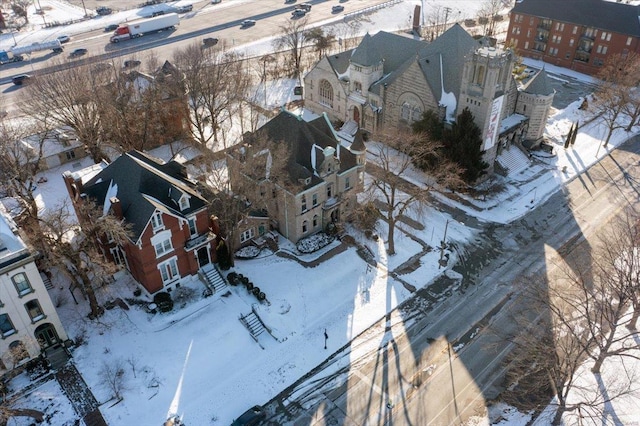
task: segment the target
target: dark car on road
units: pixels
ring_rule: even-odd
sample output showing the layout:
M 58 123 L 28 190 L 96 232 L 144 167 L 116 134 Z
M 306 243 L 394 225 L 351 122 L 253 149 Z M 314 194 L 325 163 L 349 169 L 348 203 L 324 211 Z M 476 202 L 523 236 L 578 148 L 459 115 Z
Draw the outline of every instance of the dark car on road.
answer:
M 125 60 L 123 64 L 124 68 L 134 68 L 142 64 L 140 60 Z
M 332 13 L 338 13 L 344 11 L 344 6 L 340 5 L 337 5 L 332 7 Z
M 85 48 L 78 48 L 74 50 L 69 54 L 69 57 L 74 58 L 82 56 L 87 54 L 88 52 L 89 51 Z
M 112 13 L 112 9 L 109 8 L 104 6 L 101 6 L 96 9 L 97 14 L 102 16 L 111 14 Z
M 60 35 L 62 36 L 58 36 L 57 38 L 60 42 L 62 44 L 66 43 L 70 41 L 70 36 L 66 35 Z
M 205 48 L 211 47 L 217 45 L 220 39 L 211 37 L 212 38 L 204 38 L 203 41 L 202 47 Z
M 301 9 L 295 9 L 292 13 L 292 18 L 298 18 L 303 17 L 305 16 L 307 12 L 305 10 Z
M 118 24 L 112 24 L 105 27 L 104 31 L 107 32 L 115 31 L 119 26 Z
M 241 28 L 247 28 L 255 25 L 256 23 L 256 21 L 254 20 L 248 19 L 241 22 Z
M 230 426 L 255 426 L 259 424 L 263 420 L 267 417 L 262 407 L 256 405 L 248 410 L 235 420 Z
M 301 9 L 307 12 L 310 12 L 312 5 L 309 3 L 303 3 L 301 4 L 296 6 L 296 9 Z
M 12 79 L 13 84 L 16 85 L 21 86 L 21 85 L 29 83 L 32 77 L 28 74 L 19 74 L 21 75 L 14 76 Z

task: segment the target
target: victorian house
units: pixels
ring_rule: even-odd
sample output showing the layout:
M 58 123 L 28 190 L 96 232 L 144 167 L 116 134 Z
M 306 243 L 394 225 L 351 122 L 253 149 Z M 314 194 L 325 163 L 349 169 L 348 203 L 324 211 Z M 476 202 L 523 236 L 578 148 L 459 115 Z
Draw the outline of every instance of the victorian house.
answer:
M 72 201 L 78 213 L 77 205 L 88 199 L 100 206 L 105 214 L 112 214 L 122 219 L 131 226 L 131 235 L 125 245 L 115 245 L 111 242 L 102 241 L 100 245 L 105 257 L 127 269 L 149 294 L 164 290 L 170 291 L 180 284 L 182 280 L 197 275 L 201 268 L 216 262 L 216 245 L 218 241 L 217 220 L 207 214 L 207 202 L 196 188 L 196 183 L 188 178 L 184 166 L 174 161 L 165 163 L 139 151 L 132 151 L 122 155 L 109 164 L 96 165 L 77 172 L 65 172 L 63 176 Z
M 357 48 L 322 58 L 305 77 L 305 107 L 316 113 L 326 113 L 331 120 L 338 122 L 354 121 L 366 132 L 407 128 L 428 110 L 436 111 L 447 122 L 453 122 L 465 107 L 470 109 L 478 126 L 482 131 L 484 156 L 491 168 L 501 150 L 515 143 L 519 146 L 539 142 L 545 126 L 530 127 L 530 123 L 544 123 L 554 94 L 545 89 L 542 93 L 535 92 L 547 78 L 544 70 L 536 77 L 540 84 L 532 85 L 530 96 L 522 96 L 512 73 L 515 58 L 512 52 L 490 45 L 486 38 L 475 39 L 456 23 L 431 43 L 416 38 L 381 31 L 373 36 L 366 34 Z
M 10 370 L 41 355 L 48 357 L 57 356 L 57 352 L 65 352 L 64 346 L 68 338 L 36 265 L 34 255 L 23 241 L 14 222 L 0 206 L 0 373 Z
M 357 205 L 356 195 L 362 190 L 366 151 L 361 133 L 357 131 L 353 140 L 343 140 L 336 132 L 325 114 L 307 121 L 289 111 L 283 111 L 255 132 L 245 134 L 241 145 L 227 155 L 232 191 L 240 192 L 239 188 L 247 188 L 247 181 L 254 191 L 241 191 L 257 214 L 250 223 L 255 223 L 258 229 L 248 228 L 240 231 L 242 245 L 268 231 L 264 218 L 269 217 L 269 227 L 277 230 L 285 237 L 294 243 L 303 238 L 321 231 L 330 230 L 350 217 Z M 274 171 L 272 165 L 279 162 L 272 155 L 286 156 L 280 161 L 284 170 Z M 266 145 L 258 145 L 256 141 L 265 141 Z M 275 149 L 275 145 L 282 145 L 284 149 Z M 258 157 L 263 159 L 256 162 Z

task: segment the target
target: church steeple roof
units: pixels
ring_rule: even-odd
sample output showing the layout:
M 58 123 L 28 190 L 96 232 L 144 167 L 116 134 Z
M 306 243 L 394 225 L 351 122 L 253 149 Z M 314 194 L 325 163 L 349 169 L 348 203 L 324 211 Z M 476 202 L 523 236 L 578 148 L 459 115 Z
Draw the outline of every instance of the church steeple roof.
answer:
M 554 90 L 551 85 L 545 69 L 544 68 L 533 76 L 528 83 L 523 86 L 522 91 L 528 93 L 536 95 L 543 95 L 547 96 L 553 94 Z
M 364 145 L 364 140 L 361 129 L 357 129 L 356 133 L 354 136 L 353 142 L 351 143 L 350 150 L 355 153 L 360 152 L 365 152 L 366 150 L 365 143 Z
M 367 32 L 358 46 L 353 52 L 350 61 L 352 63 L 366 67 L 372 66 L 378 64 L 383 60 L 382 56 L 376 46 L 372 41 L 372 37 Z

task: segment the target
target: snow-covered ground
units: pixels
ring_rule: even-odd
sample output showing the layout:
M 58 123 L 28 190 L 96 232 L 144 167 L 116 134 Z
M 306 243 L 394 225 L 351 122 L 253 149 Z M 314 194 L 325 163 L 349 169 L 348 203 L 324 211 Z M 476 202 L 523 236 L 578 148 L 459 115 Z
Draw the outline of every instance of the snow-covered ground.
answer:
M 364 241 L 382 266 L 371 271 L 351 247 L 312 269 L 264 250 L 256 259 L 237 261 L 236 270 L 249 278 L 266 293 L 269 304 L 261 304 L 242 287 L 230 287 L 228 292 L 207 298 L 202 297 L 203 286 L 197 282 L 184 285 L 174 310 L 167 314 L 148 314 L 142 306 L 131 305 L 131 310 L 112 309 L 98 323 L 86 320 L 86 301 L 76 306 L 68 295 L 59 310 L 61 318 L 71 338 L 84 337 L 85 343 L 74 351 L 74 361 L 102 405 L 101 410 L 110 425 L 160 425 L 170 415 L 179 415 L 188 425 L 227 425 L 240 413 L 252 405 L 264 403 L 409 297 L 411 293 L 387 274 L 423 248 L 403 232 L 397 232 L 396 256 L 387 256 L 383 242 Z M 561 145 L 572 123 L 586 119 L 577 100 L 566 108 L 552 113 L 546 129 L 546 137 L 555 144 L 555 157 L 537 158 L 529 169 L 503 181 L 504 190 L 485 199 L 467 198 L 465 203 L 456 204 L 447 198 L 441 200 L 462 209 L 484 221 L 506 223 L 520 217 L 632 135 L 618 130 L 606 149 L 599 146 L 603 131 L 595 123 L 580 129 L 575 145 L 567 151 Z M 421 230 L 402 227 L 430 246 L 436 246 L 448 220 L 448 239 L 462 243 L 473 239 L 476 230 L 432 209 L 422 213 L 429 216 L 428 226 Z M 55 413 L 48 424 L 62 425 L 75 418 L 71 406 L 64 401 L 48 402 L 63 398 L 55 384 L 47 384 L 19 404 Z M 395 30 L 405 25 L 417 1 L 405 1 L 370 15 L 362 25 L 362 31 Z M 38 188 L 38 200 L 44 208 L 67 198 L 60 176 L 71 165 L 45 173 L 49 179 Z M 422 256 L 420 268 L 402 278 L 416 287 L 424 286 L 443 271 L 438 269 L 439 252 L 433 251 Z M 109 401 L 112 392 L 105 387 L 100 372 L 105 363 L 123 365 L 123 401 L 116 405 Z M 254 341 L 238 319 L 253 309 L 258 312 L 274 334 Z M 87 30 L 92 23 L 88 21 L 68 27 L 20 34 L 19 45 L 46 39 L 63 32 L 70 34 Z M 103 289 L 102 300 L 132 299 L 134 286 L 122 275 L 115 284 Z M 82 17 L 82 10 L 54 0 L 39 0 L 50 17 L 59 9 L 66 20 L 76 11 Z M 633 419 L 640 418 L 637 400 L 612 402 L 612 407 Z M 288 84 L 267 87 L 271 104 L 285 103 L 278 95 L 289 95 Z M 456 2 L 455 7 L 471 17 L 482 1 Z M 527 417 L 507 408 L 509 419 L 501 424 L 526 424 Z M 563 73 L 588 82 L 592 79 L 547 65 L 546 71 L 560 78 Z M 300 257 L 303 262 L 311 262 L 340 244 L 335 242 L 318 252 Z M 53 297 L 65 298 L 68 292 L 64 283 L 57 278 Z M 120 14 L 100 19 L 99 28 L 122 21 L 124 17 Z M 257 52 L 271 47 L 267 40 L 250 46 Z M 295 248 L 281 237 L 281 248 L 295 253 Z M 0 43 L 13 43 L 10 35 L 2 33 Z M 12 425 L 26 425 L 25 419 L 12 420 Z M 419 181 L 419 174 L 404 176 L 409 180 Z M 323 344 L 325 330 L 329 337 L 326 351 Z M 524 60 L 530 67 L 541 67 L 536 62 Z M 446 0 L 427 2 L 447 6 Z M 168 151 L 158 150 L 154 155 L 163 156 Z M 89 165 L 89 159 L 81 162 L 82 167 Z M 478 423 L 487 423 L 488 419 L 477 419 Z M 121 13 L 136 15 L 136 10 Z M 381 225 L 380 235 L 386 235 Z

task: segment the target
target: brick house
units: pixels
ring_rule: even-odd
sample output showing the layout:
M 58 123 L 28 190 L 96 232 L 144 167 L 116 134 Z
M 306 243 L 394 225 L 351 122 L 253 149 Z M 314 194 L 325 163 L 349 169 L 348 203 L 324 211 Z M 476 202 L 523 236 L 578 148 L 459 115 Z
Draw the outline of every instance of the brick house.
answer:
M 164 290 L 171 290 L 184 279 L 198 274 L 201 268 L 216 262 L 216 245 L 218 241 L 217 220 L 207 214 L 207 202 L 197 189 L 195 182 L 187 177 L 185 167 L 174 161 L 164 163 L 138 151 L 132 151 L 120 156 L 110 164 L 103 164 L 101 168 L 95 166 L 76 172 L 64 172 L 63 177 L 74 206 L 88 198 L 103 207 L 103 211 L 121 218 L 131 225 L 131 234 L 127 243 L 120 247 L 108 242 L 101 242 L 101 249 L 105 257 L 127 269 L 149 294 Z
M 18 233 L 16 225 L 0 206 L 0 374 L 43 354 L 48 357 L 55 352 L 64 351 L 63 345 L 68 338 L 36 265 L 34 257 Z
M 356 195 L 362 190 L 366 150 L 360 132 L 349 144 L 341 139 L 334 130 L 325 114 L 308 121 L 287 111 L 282 112 L 253 133 L 244 134 L 244 143 L 228 153 L 227 158 L 232 188 L 237 187 L 241 179 L 249 179 L 255 191 L 242 191 L 256 212 L 266 212 L 270 220 L 270 227 L 276 229 L 285 237 L 294 243 L 303 238 L 327 229 L 350 217 L 357 205 Z M 241 172 L 241 164 L 249 156 L 272 155 L 268 149 L 251 154 L 251 145 L 255 139 L 264 136 L 272 144 L 286 144 L 287 159 L 285 175 L 279 184 L 270 178 L 268 168 L 255 168 L 251 174 Z M 245 220 L 246 227 L 239 230 L 241 246 L 247 244 L 251 238 L 258 237 L 268 230 L 265 225 L 265 215 L 254 213 Z M 271 163 L 265 157 L 265 164 Z
M 544 126 L 533 132 L 528 127 L 530 121 L 545 122 L 554 95 L 545 90 L 542 108 L 533 107 L 529 102 L 541 102 L 536 92 L 533 97 L 523 96 L 512 74 L 515 59 L 512 52 L 492 46 L 487 38 L 475 39 L 459 25 L 455 24 L 432 42 L 381 31 L 372 36 L 367 33 L 356 48 L 322 58 L 304 78 L 305 90 L 305 107 L 318 114 L 326 113 L 331 120 L 356 123 L 361 129 L 373 133 L 380 130 L 391 131 L 395 129 L 408 128 L 428 110 L 435 111 L 447 122 L 453 122 L 463 109 L 468 108 L 474 116 L 475 123 L 482 131 L 483 149 L 490 174 L 497 157 L 503 148 L 508 148 L 513 144 L 520 146 L 523 142 L 540 140 Z M 537 77 L 539 83 L 547 79 L 544 69 Z M 532 90 L 547 85 L 543 83 L 530 86 Z
M 625 55 L 633 52 L 640 53 L 640 6 L 617 2 L 601 0 L 560 1 L 548 0 L 523 0 L 517 1 L 511 11 L 506 43 L 514 48 L 519 55 L 540 60 L 555 65 L 591 75 L 597 74 L 607 59 L 615 54 Z

